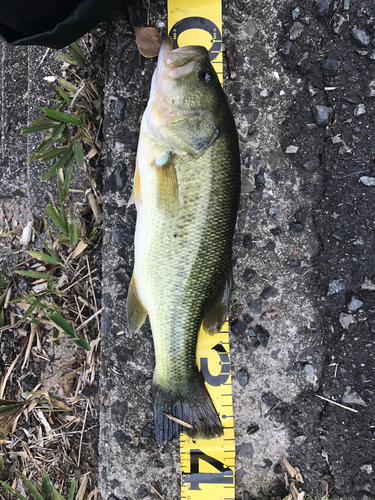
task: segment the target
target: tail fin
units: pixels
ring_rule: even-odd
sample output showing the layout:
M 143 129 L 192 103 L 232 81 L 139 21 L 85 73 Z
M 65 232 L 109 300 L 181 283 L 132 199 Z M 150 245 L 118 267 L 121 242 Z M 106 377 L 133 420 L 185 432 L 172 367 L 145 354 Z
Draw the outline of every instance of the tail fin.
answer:
M 168 414 L 182 421 L 192 425 L 192 428 L 184 427 L 184 429 L 191 437 L 210 438 L 222 435 L 223 432 L 221 422 L 206 388 L 201 374 L 197 372 L 196 377 L 184 386 L 175 390 L 171 390 L 158 384 L 154 383 L 153 387 L 154 399 L 154 416 L 156 440 L 160 444 L 173 438 L 179 436 L 179 423 L 165 416 Z

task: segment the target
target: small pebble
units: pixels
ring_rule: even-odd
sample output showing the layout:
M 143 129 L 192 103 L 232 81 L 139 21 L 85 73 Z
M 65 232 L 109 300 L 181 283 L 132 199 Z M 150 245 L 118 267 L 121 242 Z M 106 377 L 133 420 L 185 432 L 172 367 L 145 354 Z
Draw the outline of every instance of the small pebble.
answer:
M 246 34 L 251 38 L 254 37 L 255 34 L 257 30 L 255 22 L 253 20 L 249 20 L 244 26 L 243 29 Z
M 273 393 L 269 392 L 270 393 L 264 393 L 261 397 L 262 402 L 267 405 L 267 406 L 272 407 L 276 405 L 278 401 L 278 399 Z
M 259 426 L 256 424 L 252 424 L 254 425 L 250 425 L 247 429 L 247 433 L 250 435 L 255 433 L 259 431 Z
M 347 386 L 343 396 L 342 398 L 342 402 L 351 404 L 355 404 L 363 406 L 367 406 L 363 399 L 360 396 L 357 392 L 353 391 L 352 390 L 350 386 Z
M 359 308 L 363 306 L 363 302 L 355 297 L 356 296 L 352 296 L 350 301 L 348 302 L 347 306 L 349 311 L 355 311 L 359 309 Z
M 326 60 L 322 66 L 322 69 L 325 76 L 332 76 L 336 74 L 341 65 L 341 62 L 337 60 L 327 58 Z
M 271 207 L 268 212 L 270 216 L 276 215 L 279 211 L 280 210 L 276 207 Z
M 331 108 L 326 106 L 318 105 L 313 108 L 313 115 L 316 122 L 319 126 L 327 126 L 329 123 L 329 119 L 331 115 L 333 112 L 333 108 Z
M 360 467 L 360 468 L 362 471 L 368 473 L 366 474 L 371 474 L 373 472 L 373 468 L 371 464 L 366 464 Z
M 250 443 L 242 443 L 238 448 L 237 453 L 236 451 L 236 456 L 240 456 L 246 458 L 252 458 L 254 454 L 254 450 L 252 444 Z
M 311 267 L 309 262 L 304 260 L 300 261 L 300 267 L 303 268 L 309 268 Z
M 303 31 L 304 27 L 305 26 L 301 23 L 297 21 L 298 22 L 293 23 L 289 35 L 290 40 L 294 41 L 295 40 L 300 37 Z
M 255 202 L 253 203 L 259 203 L 262 199 L 263 195 L 262 191 L 254 191 L 250 193 L 250 195 L 251 199 Z
M 340 313 L 339 320 L 339 321 L 341 325 L 344 329 L 348 330 L 350 325 L 353 321 L 354 319 L 352 315 L 350 314 L 344 313 Z
M 375 186 L 375 179 L 374 177 L 362 176 L 359 180 L 364 184 L 368 186 Z
M 289 39 L 288 42 L 287 40 L 283 45 L 281 51 L 284 55 L 288 55 L 289 54 L 293 44 L 292 43 Z
M 296 437 L 294 440 L 297 446 L 301 446 L 306 440 L 308 438 L 304 435 L 303 435 Z
M 297 6 L 294 10 L 293 8 L 292 15 L 292 19 L 295 20 L 299 17 L 300 13 L 300 7 Z
M 317 0 L 316 5 L 316 12 L 317 16 L 321 17 L 327 14 L 329 10 L 332 0 Z
M 344 4 L 343 6 L 344 10 L 349 10 L 350 4 L 350 0 L 344 0 Z
M 298 62 L 297 61 L 297 65 L 301 66 L 304 61 L 309 57 L 309 52 L 304 52 L 302 56 Z
M 241 368 L 237 373 L 237 379 L 240 385 L 242 386 L 246 386 L 248 383 L 249 379 L 249 375 L 246 369 L 245 368 Z
M 304 225 L 300 223 L 296 222 L 292 222 L 289 227 L 292 232 L 297 232 L 295 233 L 302 232 L 304 229 Z
M 270 298 L 275 298 L 278 294 L 278 290 L 275 288 L 271 286 L 269 286 L 264 288 L 260 295 L 263 298 L 261 299 L 267 300 Z
M 366 108 L 364 104 L 358 104 L 354 109 L 354 116 L 360 116 L 366 113 Z
M 316 170 L 318 168 L 319 164 L 318 160 L 316 159 L 311 159 L 309 160 L 303 164 L 303 167 L 307 170 L 312 172 Z
M 258 298 L 254 300 L 252 304 L 252 309 L 255 315 L 256 314 L 261 314 L 262 310 L 262 299 Z
M 293 145 L 289 145 L 289 147 L 288 145 L 285 151 L 285 153 L 289 154 L 293 154 L 297 153 L 297 152 L 299 148 L 299 147 Z
M 306 364 L 304 367 L 304 370 L 305 374 L 310 376 L 314 374 L 315 370 L 314 366 L 310 364 Z
M 257 338 L 259 341 L 262 347 L 267 347 L 270 335 L 268 331 L 260 325 L 256 325 L 256 328 Z
M 328 296 L 338 293 L 346 288 L 342 280 L 334 280 L 329 283 L 327 295 Z
M 367 34 L 365 30 L 360 29 L 356 27 L 355 26 L 352 30 L 352 34 L 356 41 L 358 41 L 361 45 L 366 46 L 368 46 L 370 43 L 371 39 L 369 35 Z
M 278 228 L 273 228 L 270 230 L 273 235 L 278 236 L 282 233 L 282 230 L 281 229 L 277 227 Z

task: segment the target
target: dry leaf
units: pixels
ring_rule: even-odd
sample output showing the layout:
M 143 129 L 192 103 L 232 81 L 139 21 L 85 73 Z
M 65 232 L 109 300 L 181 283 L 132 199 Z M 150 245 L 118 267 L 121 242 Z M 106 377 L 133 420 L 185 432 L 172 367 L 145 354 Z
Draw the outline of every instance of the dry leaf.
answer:
M 294 483 L 291 483 L 290 488 L 290 490 L 293 500 L 298 500 L 299 494 L 299 492 L 297 488 Z
M 58 400 L 51 397 L 51 402 L 55 408 L 56 407 L 59 408 L 63 410 L 71 411 L 72 409 L 66 405 L 61 401 Z
M 83 500 L 86 490 L 88 482 L 88 474 L 90 474 L 89 472 L 85 474 L 84 475 L 81 484 L 76 496 L 76 500 Z
M 87 248 L 88 244 L 80 240 L 73 253 L 72 258 L 73 260 L 79 255 Z
M 294 467 L 290 464 L 286 458 L 285 459 L 284 457 L 283 462 L 289 474 L 292 478 L 295 478 L 296 474 L 296 471 Z
M 101 224 L 103 220 L 102 217 L 101 210 L 100 206 L 95 197 L 91 191 L 90 190 L 87 194 L 87 198 L 90 206 L 92 210 L 95 220 L 98 224 Z
M 295 467 L 296 473 L 296 477 L 295 477 L 298 482 L 303 483 L 304 483 L 304 481 L 299 468 L 297 467 Z
M 156 28 L 148 27 L 133 27 L 135 32 L 135 38 L 137 46 L 139 51 L 144 57 L 148 58 L 152 58 L 158 56 L 161 45 L 163 40 L 162 39 Z

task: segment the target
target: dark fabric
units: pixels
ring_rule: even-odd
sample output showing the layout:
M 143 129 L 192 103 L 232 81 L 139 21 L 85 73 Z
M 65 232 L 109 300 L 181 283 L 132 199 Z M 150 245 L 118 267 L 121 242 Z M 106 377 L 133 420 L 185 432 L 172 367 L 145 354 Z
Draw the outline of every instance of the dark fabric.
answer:
M 0 0 L 0 37 L 12 45 L 39 45 L 59 49 L 68 45 L 80 37 L 99 23 L 103 21 L 125 3 L 127 0 Z

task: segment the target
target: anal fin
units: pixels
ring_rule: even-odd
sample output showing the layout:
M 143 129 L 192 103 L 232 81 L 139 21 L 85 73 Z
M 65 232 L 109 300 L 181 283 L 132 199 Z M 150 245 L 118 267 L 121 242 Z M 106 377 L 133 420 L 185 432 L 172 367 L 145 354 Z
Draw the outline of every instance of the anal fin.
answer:
M 142 304 L 139 298 L 136 281 L 134 274 L 133 273 L 130 283 L 127 300 L 127 311 L 128 327 L 130 332 L 137 332 L 142 326 L 147 316 L 147 311 Z
M 207 305 L 203 319 L 203 327 L 205 331 L 211 335 L 213 335 L 219 332 L 229 312 L 229 306 L 232 287 L 232 270 L 231 270 L 222 288 L 218 292 L 217 296 Z

